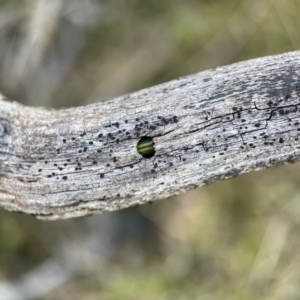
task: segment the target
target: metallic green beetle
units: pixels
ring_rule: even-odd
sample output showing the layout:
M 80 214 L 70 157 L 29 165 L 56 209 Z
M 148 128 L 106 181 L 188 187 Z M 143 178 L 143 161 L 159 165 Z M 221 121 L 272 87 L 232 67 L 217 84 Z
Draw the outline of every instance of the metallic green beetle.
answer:
M 144 157 L 146 158 L 150 158 L 155 155 L 154 144 L 153 139 L 150 137 L 142 137 L 138 143 L 137 145 L 137 149 L 140 154 Z

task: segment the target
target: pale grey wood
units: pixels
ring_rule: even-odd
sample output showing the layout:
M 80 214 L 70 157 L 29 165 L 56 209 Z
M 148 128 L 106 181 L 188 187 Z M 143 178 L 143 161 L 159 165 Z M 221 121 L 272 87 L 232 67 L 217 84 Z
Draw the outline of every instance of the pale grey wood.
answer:
M 43 219 L 54 219 L 76 217 L 106 211 L 111 211 L 182 193 L 187 190 L 252 171 L 285 163 L 292 163 L 300 160 L 299 121 L 300 93 L 300 51 L 252 60 L 203 72 L 143 90 L 102 103 L 76 108 L 57 110 L 25 107 L 15 102 L 0 100 L 0 205 L 8 210 L 29 213 Z M 154 137 L 156 155 L 149 159 L 143 158 L 137 151 L 137 144 L 141 136 Z

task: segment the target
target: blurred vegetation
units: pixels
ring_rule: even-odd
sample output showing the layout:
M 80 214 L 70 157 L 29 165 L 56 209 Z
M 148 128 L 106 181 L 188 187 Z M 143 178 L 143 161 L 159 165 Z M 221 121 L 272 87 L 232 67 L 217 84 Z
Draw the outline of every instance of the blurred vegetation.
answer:
M 101 299 L 105 300 L 124 299 L 179 299 L 215 300 L 220 299 L 300 299 L 300 238 L 300 187 L 299 163 L 248 174 L 238 178 L 188 192 L 172 199 L 159 201 L 136 208 L 84 218 L 52 222 L 42 222 L 30 216 L 15 214 L 0 209 L 0 299 Z M 0 0 L 0 90 L 7 96 L 25 104 L 52 107 L 68 107 L 98 102 L 206 69 L 243 60 L 300 49 L 300 0 L 155 0 L 151 1 L 131 0 L 122 1 L 38 0 L 32 1 Z

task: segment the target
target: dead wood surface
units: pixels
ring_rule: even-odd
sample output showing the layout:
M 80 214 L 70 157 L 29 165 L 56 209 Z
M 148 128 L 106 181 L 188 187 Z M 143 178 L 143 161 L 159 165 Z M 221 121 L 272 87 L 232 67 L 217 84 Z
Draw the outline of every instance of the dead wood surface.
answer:
M 0 205 L 6 209 L 32 214 L 42 219 L 56 219 L 82 216 L 105 211 L 111 211 L 178 194 L 190 189 L 257 170 L 281 164 L 298 162 L 300 158 L 300 122 L 299 118 L 300 100 L 300 51 L 243 62 L 203 72 L 149 88 L 102 103 L 75 108 L 57 110 L 42 108 L 30 108 L 4 99 L 0 100 Z M 144 136 L 153 138 L 155 145 L 155 155 L 147 160 L 137 152 L 137 142 Z

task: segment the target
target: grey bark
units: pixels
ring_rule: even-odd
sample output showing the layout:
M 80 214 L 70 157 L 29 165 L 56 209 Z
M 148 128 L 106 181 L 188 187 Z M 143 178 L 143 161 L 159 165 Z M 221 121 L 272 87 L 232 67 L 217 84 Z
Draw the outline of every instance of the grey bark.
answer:
M 257 170 L 281 164 L 297 162 L 300 158 L 299 124 L 300 92 L 300 51 L 247 61 L 199 73 L 130 94 L 102 103 L 82 107 L 58 110 L 25 107 L 15 102 L 0 100 L 0 205 L 6 209 L 32 214 L 42 219 L 54 219 L 76 217 L 106 211 L 111 211 L 178 194 L 190 189 Z M 139 139 L 144 136 L 153 137 L 155 144 L 155 155 L 148 159 L 141 157 L 136 148 Z

